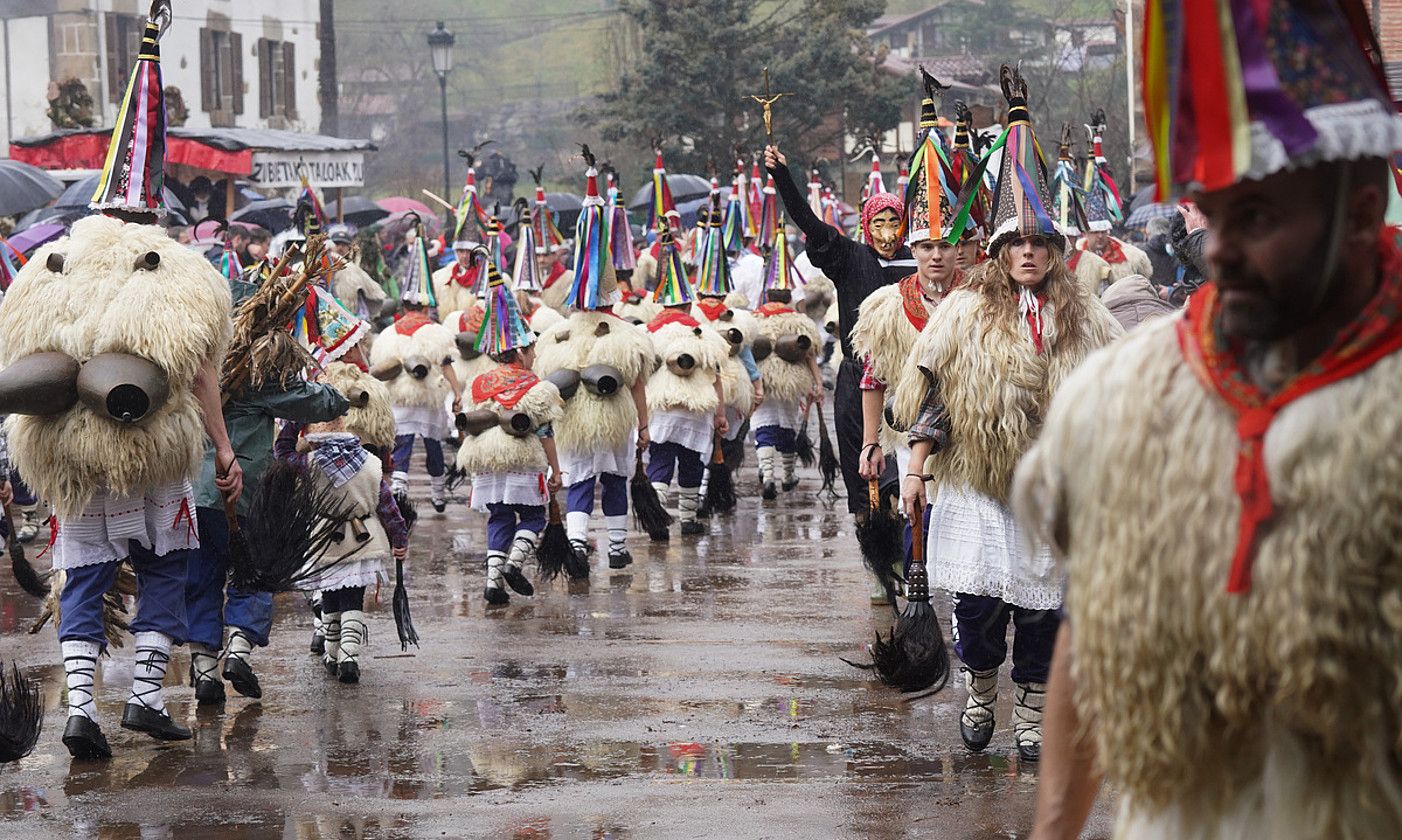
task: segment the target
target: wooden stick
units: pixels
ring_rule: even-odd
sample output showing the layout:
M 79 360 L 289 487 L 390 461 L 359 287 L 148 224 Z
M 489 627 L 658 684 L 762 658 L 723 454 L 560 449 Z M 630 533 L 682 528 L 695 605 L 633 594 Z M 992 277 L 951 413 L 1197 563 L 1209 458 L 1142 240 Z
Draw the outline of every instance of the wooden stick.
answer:
M 421 193 L 439 204 L 456 215 L 457 208 L 441 197 L 427 189 L 421 189 Z

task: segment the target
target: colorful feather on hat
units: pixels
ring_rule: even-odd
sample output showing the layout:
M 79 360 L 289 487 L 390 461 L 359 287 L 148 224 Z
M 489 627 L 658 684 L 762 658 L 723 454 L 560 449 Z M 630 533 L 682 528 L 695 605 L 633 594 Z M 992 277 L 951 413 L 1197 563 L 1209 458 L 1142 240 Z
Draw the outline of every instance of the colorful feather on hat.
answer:
M 163 193 L 167 122 L 160 58 L 159 40 L 171 24 L 172 16 L 169 0 L 154 0 L 150 7 L 136 57 L 112 132 L 102 170 L 89 205 L 98 210 L 111 209 L 160 214 L 165 210 Z
M 963 100 L 956 100 L 956 129 L 950 157 L 951 169 L 962 198 L 966 189 L 975 191 L 971 194 L 970 221 L 982 231 L 987 228 L 991 203 L 991 194 L 985 179 L 980 178 L 973 188 L 969 186 L 981 160 L 971 146 L 972 114 Z
M 1092 145 L 1092 155 L 1087 162 L 1083 187 L 1087 196 L 1098 194 L 1104 209 L 1104 220 L 1110 224 L 1123 222 L 1122 202 L 1119 191 L 1103 152 L 1103 133 L 1106 126 L 1104 109 L 1098 109 L 1091 122 L 1085 126 L 1090 137 Z
M 1083 204 L 1083 191 L 1078 181 L 1075 165 L 1071 157 L 1071 124 L 1065 123 L 1063 129 L 1058 150 L 1058 163 L 1053 171 L 1050 187 L 1052 197 L 1054 218 L 1068 235 L 1074 235 L 1089 230 Z
M 958 184 L 951 169 L 944 137 L 938 126 L 936 99 L 947 86 L 942 85 L 921 67 L 926 95 L 922 101 L 919 140 L 910 161 L 910 176 L 904 193 L 904 224 L 908 228 L 906 240 L 911 244 L 928 239 L 946 241 L 954 245 L 960 236 L 953 232 L 950 225 L 958 202 Z
M 404 261 L 404 267 L 400 275 L 400 299 L 407 303 L 423 306 L 427 308 L 435 307 L 437 303 L 431 278 L 432 272 L 427 250 L 427 238 L 421 221 L 416 221 L 415 225 L 417 234 Z
M 725 230 L 721 218 L 719 190 L 712 192 L 709 219 L 705 228 L 701 242 L 696 283 L 696 294 L 703 296 L 724 298 L 733 288 L 726 248 Z
M 469 165 L 464 187 L 455 212 L 456 222 L 453 235 L 454 243 L 465 242 L 481 243 L 485 237 L 488 215 L 478 196 L 474 166 L 470 155 L 468 155 Z

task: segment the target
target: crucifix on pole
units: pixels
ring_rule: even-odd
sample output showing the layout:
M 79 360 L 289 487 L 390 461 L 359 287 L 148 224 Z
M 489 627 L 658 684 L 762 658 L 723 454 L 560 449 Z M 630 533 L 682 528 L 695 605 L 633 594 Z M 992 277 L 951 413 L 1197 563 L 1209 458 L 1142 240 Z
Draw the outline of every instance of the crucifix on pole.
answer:
M 782 97 L 795 95 L 789 92 L 771 93 L 769 69 L 766 65 L 763 70 L 764 91 L 762 95 L 751 94 L 745 97 L 761 105 L 763 109 L 763 117 L 768 145 L 773 145 L 773 126 L 772 105 Z

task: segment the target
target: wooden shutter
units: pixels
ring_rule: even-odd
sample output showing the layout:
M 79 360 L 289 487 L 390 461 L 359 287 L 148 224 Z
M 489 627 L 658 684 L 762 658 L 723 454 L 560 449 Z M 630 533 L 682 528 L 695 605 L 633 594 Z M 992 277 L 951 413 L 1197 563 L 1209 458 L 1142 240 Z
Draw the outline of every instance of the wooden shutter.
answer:
M 283 52 L 284 109 L 284 116 L 289 120 L 296 120 L 296 80 L 295 45 L 290 42 L 285 42 L 281 45 Z
M 244 113 L 243 63 L 244 59 L 241 34 L 232 32 L 228 35 L 230 44 L 232 95 L 232 110 L 235 115 Z
M 216 100 L 215 86 L 213 77 L 215 60 L 212 33 L 208 28 L 201 28 L 199 32 L 200 54 L 201 96 L 201 109 L 209 114 L 219 110 L 219 104 Z
M 259 39 L 257 43 L 258 51 L 259 81 L 259 117 L 265 119 L 271 115 L 272 107 L 272 101 L 271 56 L 270 41 L 266 39 Z

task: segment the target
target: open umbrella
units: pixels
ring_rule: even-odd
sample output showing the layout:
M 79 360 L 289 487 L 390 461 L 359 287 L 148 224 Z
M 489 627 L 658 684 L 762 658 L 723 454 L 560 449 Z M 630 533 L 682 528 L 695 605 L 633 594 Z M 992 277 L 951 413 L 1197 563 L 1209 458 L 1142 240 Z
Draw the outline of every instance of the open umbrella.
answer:
M 373 201 L 363 196 L 349 196 L 343 202 L 333 201 L 329 202 L 325 208 L 328 219 L 337 220 L 343 218 L 344 222 L 357 228 L 367 226 L 388 216 L 391 212 Z
M 415 199 L 401 196 L 396 196 L 378 200 L 374 202 L 391 214 L 398 214 L 411 211 L 417 213 L 426 220 L 442 212 L 430 207 L 424 203 Z
M 64 235 L 66 229 L 63 224 L 53 223 L 44 223 L 29 227 L 9 238 L 9 244 L 16 250 L 26 254 L 43 245 L 55 240 Z
M 63 183 L 44 170 L 27 163 L 10 159 L 0 159 L 0 216 L 21 214 L 45 205 L 64 192 Z
M 583 199 L 579 195 L 568 192 L 546 192 L 546 202 L 554 216 L 554 221 L 556 226 L 566 238 L 572 237 L 582 206 Z
M 97 187 L 100 176 L 96 174 L 76 181 L 64 190 L 55 203 L 55 207 L 78 207 L 87 208 Z M 168 186 L 163 188 L 163 198 L 167 211 L 173 211 L 183 220 L 186 216 L 186 208 L 182 200 Z
M 1144 229 L 1152 219 L 1159 218 L 1171 217 L 1177 213 L 1177 206 L 1172 203 L 1151 203 L 1138 205 L 1124 221 L 1124 228 Z
M 667 174 L 667 181 L 675 202 L 679 204 L 684 201 L 710 195 L 710 180 L 697 175 L 681 174 Z M 651 206 L 653 199 L 653 188 L 650 180 L 634 194 L 627 206 L 631 209 L 645 209 Z
M 284 198 L 272 198 L 251 202 L 231 215 L 229 221 L 256 225 L 272 232 L 278 232 L 291 226 L 293 204 Z

